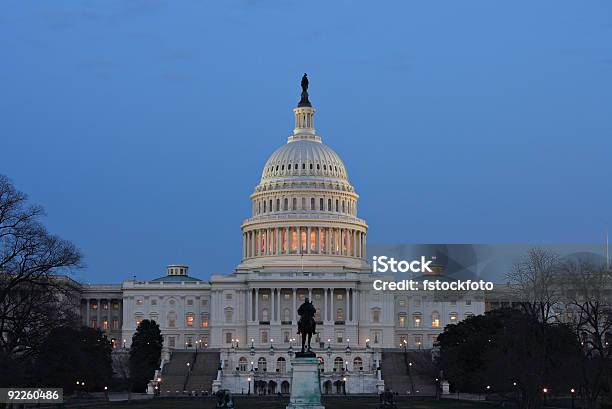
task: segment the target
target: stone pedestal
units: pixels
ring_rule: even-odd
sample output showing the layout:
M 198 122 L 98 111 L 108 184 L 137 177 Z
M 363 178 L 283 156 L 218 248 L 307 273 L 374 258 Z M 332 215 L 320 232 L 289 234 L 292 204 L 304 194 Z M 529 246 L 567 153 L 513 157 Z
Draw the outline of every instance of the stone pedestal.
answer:
M 320 382 L 318 364 L 318 358 L 314 357 L 296 357 L 292 365 L 292 378 L 290 402 L 286 409 L 325 409 L 321 402 L 321 397 Z

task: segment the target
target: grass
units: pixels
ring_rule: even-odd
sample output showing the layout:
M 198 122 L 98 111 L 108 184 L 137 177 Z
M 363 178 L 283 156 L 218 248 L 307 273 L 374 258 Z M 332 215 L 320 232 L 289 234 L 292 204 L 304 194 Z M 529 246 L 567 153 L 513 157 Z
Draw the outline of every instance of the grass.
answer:
M 159 399 L 108 404 L 97 406 L 88 406 L 89 409 L 196 409 L 215 409 L 215 400 L 211 398 L 159 398 Z M 437 401 L 433 400 L 421 400 L 399 397 L 397 401 L 398 409 L 481 409 L 485 408 L 490 409 L 493 405 L 489 403 L 448 400 Z M 378 405 L 378 398 L 373 396 L 344 396 L 340 397 L 324 397 L 322 404 L 328 409 L 353 409 L 366 408 L 376 409 Z M 288 398 L 279 398 L 271 396 L 261 397 L 251 397 L 235 396 L 236 409 L 254 409 L 258 408 L 273 409 L 285 409 L 288 403 Z

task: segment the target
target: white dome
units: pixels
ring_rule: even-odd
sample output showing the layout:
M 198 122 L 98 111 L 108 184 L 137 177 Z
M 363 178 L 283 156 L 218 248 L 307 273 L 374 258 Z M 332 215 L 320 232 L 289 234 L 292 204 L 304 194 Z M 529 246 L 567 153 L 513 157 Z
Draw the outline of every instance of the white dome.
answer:
M 286 144 L 275 151 L 266 162 L 262 174 L 262 182 L 269 182 L 274 179 L 308 177 L 331 179 L 340 179 L 344 181 L 348 181 L 348 176 L 344 164 L 336 152 L 332 149 L 318 140 L 312 139 L 296 139 L 290 141 Z

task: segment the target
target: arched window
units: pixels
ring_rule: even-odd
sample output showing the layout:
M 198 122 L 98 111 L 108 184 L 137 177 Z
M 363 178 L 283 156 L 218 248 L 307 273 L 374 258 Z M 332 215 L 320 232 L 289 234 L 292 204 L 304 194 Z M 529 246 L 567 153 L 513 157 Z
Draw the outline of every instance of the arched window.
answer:
M 227 307 L 226 309 L 225 307 L 225 322 L 229 322 L 228 323 L 233 321 L 233 310 L 231 307 Z
M 374 308 L 371 310 L 372 318 L 372 322 L 375 323 L 379 323 L 380 321 L 380 309 L 378 308 Z
M 284 357 L 279 357 L 277 360 L 276 366 L 277 372 L 284 373 L 286 370 L 286 361 Z
M 332 211 L 332 199 L 328 199 L 328 206 L 327 210 L 330 211 Z
M 362 370 L 363 366 L 363 362 L 361 358 L 359 357 L 355 357 L 353 363 L 353 369 L 354 371 L 358 370 Z
M 344 310 L 342 308 L 338 308 L 336 314 L 336 321 L 344 321 Z
M 168 325 L 169 328 L 175 328 L 176 326 L 176 313 L 174 312 L 170 312 L 167 317 Z
M 336 357 L 334 360 L 334 370 L 337 372 L 342 371 L 344 367 L 344 362 L 342 358 L 340 357 Z
M 269 314 L 269 310 L 267 308 L 263 308 L 261 313 L 262 315 L 262 321 L 269 321 L 270 319 Z
M 324 202 L 323 198 L 320 198 L 320 203 L 319 203 L 320 205 L 319 208 L 320 206 L 319 210 L 322 211 L 324 210 Z
M 265 358 L 264 357 L 260 357 L 258 360 L 258 371 L 263 372 L 267 370 L 267 362 Z
M 239 360 L 238 369 L 240 372 L 244 372 L 248 371 L 248 362 L 246 358 L 245 357 L 241 357 Z
M 288 198 L 285 198 L 284 201 L 284 206 L 283 210 L 287 211 L 288 209 Z
M 311 198 L 311 210 L 315 210 L 315 199 L 313 198 Z
M 431 315 L 431 327 L 434 328 L 439 328 L 440 326 L 440 316 L 438 312 L 437 311 L 433 311 Z
M 285 322 L 291 321 L 291 312 L 289 308 L 285 308 L 283 311 L 283 321 L 287 321 Z
M 292 210 L 297 210 L 297 198 L 293 198 L 292 201 Z

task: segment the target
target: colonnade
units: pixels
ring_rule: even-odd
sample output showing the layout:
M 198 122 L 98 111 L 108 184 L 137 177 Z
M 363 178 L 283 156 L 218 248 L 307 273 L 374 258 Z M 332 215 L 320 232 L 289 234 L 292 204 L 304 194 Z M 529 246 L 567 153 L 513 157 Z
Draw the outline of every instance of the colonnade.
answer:
M 365 232 L 357 229 L 302 226 L 284 226 L 255 229 L 243 232 L 243 259 L 262 256 L 297 254 L 318 254 L 341 255 L 363 258 L 365 256 L 366 236 Z
M 265 288 L 251 288 L 247 302 L 247 318 L 250 323 L 261 323 L 266 322 L 270 324 L 296 325 L 299 318 L 297 311 L 302 302 L 300 295 L 310 299 L 318 310 L 317 319 L 323 323 L 334 323 L 339 326 L 348 323 L 353 323 L 358 320 L 357 313 L 358 294 L 356 289 L 348 287 L 344 288 L 333 287 L 321 288 Z M 289 318 L 284 316 L 283 311 L 289 307 L 290 312 Z M 263 315 L 264 309 L 268 310 L 268 316 Z M 337 295 L 342 295 L 342 300 L 338 300 Z M 267 295 L 265 301 L 263 295 Z

